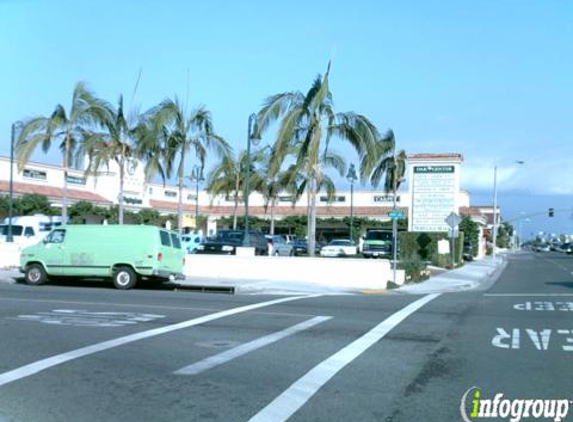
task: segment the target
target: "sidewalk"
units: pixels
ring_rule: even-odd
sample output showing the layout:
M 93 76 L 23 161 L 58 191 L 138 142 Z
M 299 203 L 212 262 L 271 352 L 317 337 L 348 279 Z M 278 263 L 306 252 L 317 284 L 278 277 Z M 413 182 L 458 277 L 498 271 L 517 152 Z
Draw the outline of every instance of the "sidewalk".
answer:
M 13 268 L 15 269 L 1 269 L 0 267 L 0 283 L 8 283 L 12 284 L 16 282 L 15 279 L 18 278 L 23 278 L 23 274 L 18 271 L 20 270 Z
M 435 293 L 456 292 L 472 290 L 484 290 L 490 287 L 508 263 L 503 257 L 499 256 L 495 258 L 488 257 L 483 259 L 465 263 L 463 267 L 454 270 L 446 271 L 438 275 L 432 277 L 427 281 L 417 284 L 408 284 L 392 291 L 404 294 L 424 294 Z

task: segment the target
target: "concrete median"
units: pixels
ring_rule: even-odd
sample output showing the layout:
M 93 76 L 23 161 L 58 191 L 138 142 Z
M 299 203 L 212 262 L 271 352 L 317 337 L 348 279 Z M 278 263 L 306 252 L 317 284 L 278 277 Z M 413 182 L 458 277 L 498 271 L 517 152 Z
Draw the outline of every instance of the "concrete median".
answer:
M 271 283 L 279 283 L 281 290 L 289 291 L 289 286 L 299 291 L 301 285 L 308 285 L 328 289 L 332 288 L 350 291 L 373 290 L 385 290 L 388 282 L 392 280 L 392 270 L 388 260 L 370 260 L 346 258 L 275 257 L 253 257 L 202 255 L 187 255 L 184 273 L 193 284 L 222 282 L 226 285 L 232 284 L 239 287 L 248 283 L 259 284 L 264 282 L 266 287 Z M 397 270 L 397 284 L 403 284 L 405 271 Z
M 13 243 L 0 243 L 0 269 L 19 267 L 20 249 L 20 245 Z

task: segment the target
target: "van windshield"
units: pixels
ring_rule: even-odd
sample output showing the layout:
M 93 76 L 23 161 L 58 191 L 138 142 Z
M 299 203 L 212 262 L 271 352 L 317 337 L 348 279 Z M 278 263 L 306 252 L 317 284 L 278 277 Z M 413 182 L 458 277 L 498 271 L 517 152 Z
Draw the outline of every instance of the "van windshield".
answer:
M 15 236 L 22 236 L 23 226 L 19 225 L 12 225 L 12 235 Z M 7 225 L 0 225 L 0 233 L 5 236 L 8 235 L 9 226 Z
M 374 231 L 372 231 L 367 233 L 365 240 L 380 241 L 391 241 L 392 239 L 392 233 L 390 232 Z

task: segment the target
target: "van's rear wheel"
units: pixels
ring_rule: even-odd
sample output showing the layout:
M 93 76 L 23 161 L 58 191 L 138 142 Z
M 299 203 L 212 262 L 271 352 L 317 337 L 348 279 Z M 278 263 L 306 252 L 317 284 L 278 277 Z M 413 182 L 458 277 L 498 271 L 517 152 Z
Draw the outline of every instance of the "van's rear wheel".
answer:
M 30 285 L 41 285 L 47 282 L 47 274 L 44 268 L 41 264 L 31 264 L 26 267 L 25 274 L 25 278 L 26 282 Z
M 135 272 L 129 267 L 126 266 L 116 267 L 112 277 L 114 286 L 118 289 L 123 290 L 127 290 L 133 288 L 137 282 L 137 276 Z

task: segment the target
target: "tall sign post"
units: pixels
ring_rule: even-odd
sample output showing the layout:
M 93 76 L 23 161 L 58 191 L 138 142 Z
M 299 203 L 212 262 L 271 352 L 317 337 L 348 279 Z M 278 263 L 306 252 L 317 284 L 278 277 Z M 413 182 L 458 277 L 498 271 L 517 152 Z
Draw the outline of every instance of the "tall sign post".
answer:
M 462 220 L 460 216 L 454 212 L 451 212 L 444 221 L 448 226 L 450 228 L 449 232 L 450 238 L 450 245 L 451 255 L 452 269 L 455 265 L 455 257 L 454 242 L 458 234 L 457 229 Z
M 398 211 L 394 208 L 393 211 L 389 212 L 388 215 L 392 220 L 392 231 L 393 241 L 392 245 L 393 259 L 393 283 L 396 284 L 397 255 L 398 243 L 397 224 L 397 220 L 405 217 L 402 212 Z

